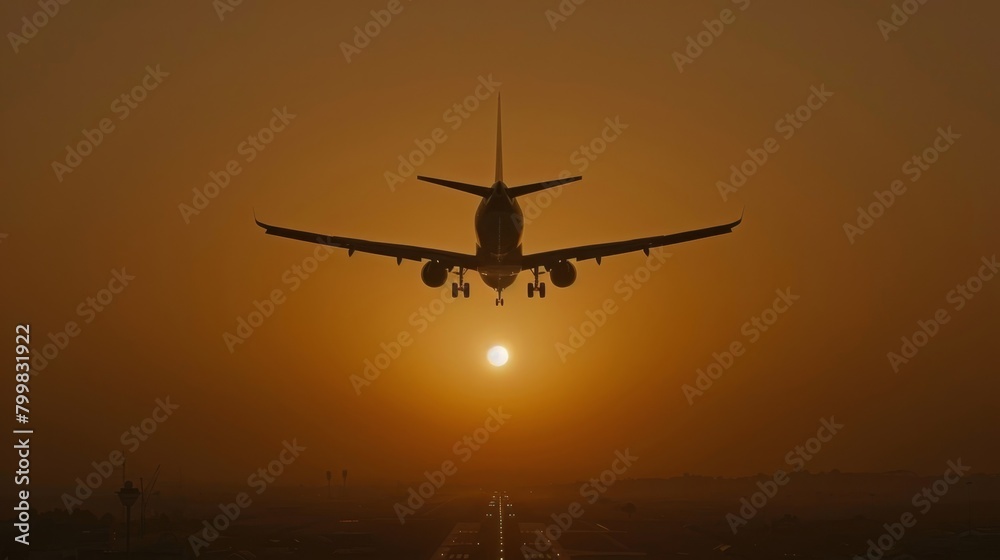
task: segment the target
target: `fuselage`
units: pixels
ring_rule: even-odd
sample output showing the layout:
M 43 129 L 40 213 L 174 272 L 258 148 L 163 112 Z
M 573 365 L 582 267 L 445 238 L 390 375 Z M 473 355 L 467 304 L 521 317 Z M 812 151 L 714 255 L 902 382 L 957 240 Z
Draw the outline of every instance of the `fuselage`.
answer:
M 477 239 L 476 253 L 480 263 L 478 271 L 484 283 L 497 291 L 512 285 L 521 269 L 523 221 L 523 215 L 516 199 L 509 197 L 506 185 L 500 180 L 491 187 L 492 193 L 483 199 L 478 208 L 475 217 L 475 227 Z

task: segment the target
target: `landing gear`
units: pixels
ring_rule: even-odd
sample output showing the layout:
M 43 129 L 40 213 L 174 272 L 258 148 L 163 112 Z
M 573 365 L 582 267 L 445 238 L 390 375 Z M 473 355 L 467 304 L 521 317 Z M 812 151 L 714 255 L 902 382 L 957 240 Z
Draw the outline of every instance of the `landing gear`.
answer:
M 536 284 L 528 284 L 527 289 L 528 297 L 530 298 L 534 297 L 534 296 L 537 291 L 539 298 L 544 298 L 546 291 L 545 283 L 540 283 Z
M 497 297 L 495 301 L 496 306 L 503 306 L 504 304 L 504 300 L 502 296 L 502 290 L 497 289 Z
M 536 291 L 541 299 L 545 297 L 545 283 L 541 282 L 538 280 L 540 273 L 538 268 L 532 269 L 535 281 L 527 286 L 527 293 L 529 298 L 533 298 Z
M 452 282 L 452 298 L 458 298 L 460 290 L 465 298 L 469 298 L 470 294 L 470 288 L 469 284 L 464 282 L 464 276 L 465 268 L 459 268 L 458 276 L 460 280 L 456 283 Z
M 460 291 L 465 299 L 470 297 L 470 285 L 467 283 L 458 284 L 460 283 L 452 283 L 452 298 L 458 298 Z

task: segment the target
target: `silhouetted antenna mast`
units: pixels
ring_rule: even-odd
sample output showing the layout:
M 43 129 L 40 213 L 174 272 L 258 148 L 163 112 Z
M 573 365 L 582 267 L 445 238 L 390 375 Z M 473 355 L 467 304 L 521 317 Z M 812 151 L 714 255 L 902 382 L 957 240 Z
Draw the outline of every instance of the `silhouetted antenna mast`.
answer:
M 145 522 L 146 510 L 149 500 L 153 496 L 153 491 L 157 483 L 161 465 L 158 465 L 154 473 L 151 483 L 148 488 L 144 488 L 143 479 L 140 477 L 140 524 L 139 535 L 141 536 L 145 534 Z

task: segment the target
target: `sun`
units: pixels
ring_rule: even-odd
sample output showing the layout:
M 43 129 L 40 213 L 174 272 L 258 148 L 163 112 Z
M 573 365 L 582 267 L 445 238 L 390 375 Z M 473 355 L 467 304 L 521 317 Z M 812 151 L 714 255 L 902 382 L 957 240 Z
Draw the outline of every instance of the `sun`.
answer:
M 507 363 L 509 356 L 507 349 L 502 346 L 497 345 L 490 348 L 487 353 L 487 359 L 492 366 L 501 367 Z

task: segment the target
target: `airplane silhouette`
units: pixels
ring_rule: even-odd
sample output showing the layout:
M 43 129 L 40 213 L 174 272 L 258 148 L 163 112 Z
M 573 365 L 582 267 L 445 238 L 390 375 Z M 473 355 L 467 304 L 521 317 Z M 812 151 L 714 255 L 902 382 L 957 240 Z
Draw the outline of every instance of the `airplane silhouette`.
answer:
M 267 234 L 347 249 L 349 257 L 356 251 L 396 258 L 398 265 L 404 260 L 427 261 L 421 269 L 421 279 L 428 287 L 442 287 L 450 274 L 456 274 L 458 281 L 452 283 L 452 297 L 458 297 L 459 291 L 468 299 L 471 287 L 464 280 L 466 271 L 477 271 L 485 284 L 496 291 L 496 306 L 504 305 L 503 290 L 512 285 L 520 272 L 530 270 L 534 279 L 527 287 L 528 297 L 546 297 L 545 283 L 539 281 L 539 275 L 548 273 L 554 286 L 564 288 L 572 285 L 578 275 L 572 262 L 595 259 L 598 265 L 603 257 L 642 250 L 648 257 L 649 249 L 729 233 L 742 221 L 743 216 L 731 223 L 678 233 L 622 241 L 574 247 L 524 255 L 522 247 L 523 215 L 516 199 L 522 196 L 580 180 L 582 176 L 564 178 L 508 188 L 503 179 L 501 108 L 498 96 L 496 164 L 495 182 L 489 187 L 442 179 L 418 176 L 420 180 L 476 195 L 482 198 L 475 215 L 475 227 L 477 242 L 475 255 L 436 249 L 332 236 L 274 226 L 254 220 Z

